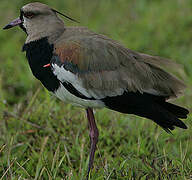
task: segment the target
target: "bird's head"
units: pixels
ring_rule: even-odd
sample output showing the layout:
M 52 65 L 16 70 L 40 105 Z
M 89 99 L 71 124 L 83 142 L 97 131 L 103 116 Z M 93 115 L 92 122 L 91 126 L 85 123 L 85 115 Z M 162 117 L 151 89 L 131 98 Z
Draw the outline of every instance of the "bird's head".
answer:
M 58 13 L 74 21 L 76 21 L 75 20 L 55 10 L 44 4 L 37 2 L 33 3 L 31 3 L 26 5 L 21 8 L 20 13 L 20 17 L 14 20 L 3 28 L 4 29 L 9 29 L 16 26 L 20 26 L 27 34 L 27 38 L 26 42 L 34 41 L 43 38 L 43 37 L 56 36 L 60 33 L 62 33 L 65 29 L 63 21 L 57 16 Z

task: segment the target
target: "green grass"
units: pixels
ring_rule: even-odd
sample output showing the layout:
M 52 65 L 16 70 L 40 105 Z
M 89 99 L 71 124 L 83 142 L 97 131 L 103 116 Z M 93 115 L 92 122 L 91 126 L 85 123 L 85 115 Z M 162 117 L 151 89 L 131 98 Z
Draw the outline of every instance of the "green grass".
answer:
M 20 50 L 25 40 L 25 35 L 20 29 L 16 28 L 8 31 L 0 31 L 0 180 L 35 179 L 54 179 L 58 180 L 63 179 L 76 180 L 85 178 L 88 163 L 89 145 L 88 128 L 84 110 L 65 104 L 49 94 L 32 75 L 24 55 Z M 101 1 L 78 0 L 62 1 L 58 0 L 50 1 L 43 1 L 44 2 L 80 21 L 82 26 L 86 26 L 97 32 L 105 34 L 121 42 L 131 49 L 150 54 L 171 58 L 183 65 L 185 71 L 180 74 L 188 86 L 184 96 L 173 102 L 192 110 L 192 42 L 192 2 L 188 0 L 183 1 L 179 0 L 141 0 L 119 0 L 115 1 L 111 0 Z M 188 180 L 192 178 L 192 113 L 185 122 L 188 126 L 188 130 L 177 129 L 173 131 L 173 135 L 168 134 L 149 120 L 130 115 L 125 115 L 102 108 L 95 113 L 100 135 L 93 169 L 90 178 L 94 180 L 129 179 L 152 179 L 179 180 L 183 179 Z M 28 2 L 34 2 L 23 0 L 10 2 L 2 0 L 0 4 L 0 23 L 1 27 L 19 15 L 19 8 Z M 77 25 L 65 19 L 66 25 Z

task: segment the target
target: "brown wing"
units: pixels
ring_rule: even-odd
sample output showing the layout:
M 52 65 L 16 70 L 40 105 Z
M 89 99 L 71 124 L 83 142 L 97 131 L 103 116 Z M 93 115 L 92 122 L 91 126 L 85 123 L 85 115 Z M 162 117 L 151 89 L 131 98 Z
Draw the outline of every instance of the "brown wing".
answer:
M 77 75 L 80 81 L 82 81 L 82 86 L 89 92 L 100 97 L 121 95 L 124 91 L 133 92 L 139 91 L 140 93 L 146 92 L 152 94 L 164 96 L 169 97 L 173 97 L 177 96 L 182 92 L 185 87 L 182 81 L 181 81 L 174 76 L 168 73 L 161 69 L 157 60 L 162 61 L 166 65 L 166 60 L 159 58 L 135 52 L 123 47 L 123 46 L 116 42 L 104 36 L 97 35 L 81 36 L 74 36 L 57 43 L 55 47 L 55 54 L 58 58 L 57 63 L 64 66 L 66 70 L 67 70 Z

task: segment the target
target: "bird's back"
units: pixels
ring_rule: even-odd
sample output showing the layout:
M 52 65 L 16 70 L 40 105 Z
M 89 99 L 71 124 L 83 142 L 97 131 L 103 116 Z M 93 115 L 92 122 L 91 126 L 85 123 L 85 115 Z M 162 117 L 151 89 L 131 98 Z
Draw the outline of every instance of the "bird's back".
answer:
M 128 49 L 118 42 L 108 37 L 91 31 L 87 28 L 83 27 L 66 27 L 64 33 L 54 42 L 55 52 L 60 58 L 61 62 L 69 62 L 76 66 L 76 73 L 82 78 L 85 88 L 95 91 L 106 90 L 105 94 L 110 95 L 110 91 L 114 92 L 121 88 L 125 90 L 151 93 L 157 95 L 162 95 L 168 97 L 175 97 L 182 93 L 182 92 L 185 87 L 184 83 L 172 75 L 160 68 L 162 64 L 168 67 L 173 67 L 174 63 L 169 60 L 155 56 L 151 56 Z M 93 79 L 96 82 L 93 84 Z

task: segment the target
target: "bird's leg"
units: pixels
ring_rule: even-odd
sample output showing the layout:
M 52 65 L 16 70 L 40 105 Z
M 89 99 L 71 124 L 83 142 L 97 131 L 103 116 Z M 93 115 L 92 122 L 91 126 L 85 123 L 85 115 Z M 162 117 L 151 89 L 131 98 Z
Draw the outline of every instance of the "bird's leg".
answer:
M 90 151 L 89 160 L 88 168 L 87 179 L 89 178 L 89 174 L 91 169 L 93 166 L 94 156 L 96 148 L 96 145 L 98 141 L 99 132 L 97 127 L 96 124 L 93 112 L 93 109 L 89 108 L 87 108 L 86 111 L 88 120 L 89 130 L 89 134 L 91 143 L 91 147 Z

